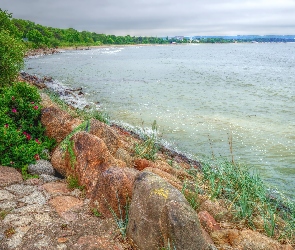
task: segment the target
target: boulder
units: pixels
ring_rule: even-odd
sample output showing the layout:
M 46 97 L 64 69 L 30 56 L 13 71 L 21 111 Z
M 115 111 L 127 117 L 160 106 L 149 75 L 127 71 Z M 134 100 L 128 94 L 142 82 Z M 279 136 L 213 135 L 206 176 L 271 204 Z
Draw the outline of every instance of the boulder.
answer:
M 45 134 L 49 137 L 53 138 L 59 143 L 63 140 L 64 140 L 66 136 L 82 123 L 83 122 L 79 119 L 71 117 L 68 113 L 55 106 L 48 106 L 50 107 L 43 108 L 41 114 L 41 122 L 42 124 L 45 128 Z
M 124 162 L 125 162 L 128 167 L 132 167 L 133 165 L 133 160 L 134 160 L 132 156 L 124 149 L 122 148 L 118 148 L 118 149 L 114 155 L 115 158 L 120 160 Z
M 23 180 L 22 175 L 14 168 L 10 167 L 0 166 L 0 187 L 2 187 L 10 185 L 16 183 L 21 183 Z
M 185 171 L 182 169 L 178 169 L 174 168 L 171 166 L 166 162 L 161 160 L 157 160 L 155 163 L 155 167 L 172 175 L 180 179 L 180 180 L 191 179 L 191 175 L 190 175 Z
M 103 140 L 84 131 L 74 134 L 70 141 L 71 141 L 68 147 L 71 147 L 69 153 L 69 148 L 65 151 L 59 146 L 54 152 L 51 159 L 53 167 L 60 173 L 65 176 L 71 175 L 77 177 L 81 186 L 85 186 L 88 195 L 91 193 L 97 182 L 100 174 L 110 167 L 115 166 L 125 167 L 126 165 L 122 162 L 116 159 L 109 153 L 108 149 Z
M 108 149 L 111 154 L 115 154 L 118 149 L 121 145 L 121 142 L 119 134 L 116 131 L 106 124 L 95 119 L 91 119 L 90 122 L 90 126 L 89 133 L 98 137 L 102 139 L 105 143 L 108 148 Z
M 201 227 L 196 213 L 190 206 L 181 192 L 157 175 L 145 170 L 135 178 L 134 189 L 129 212 L 129 221 L 127 229 L 127 236 L 132 239 L 135 244 L 142 250 L 155 249 L 162 247 L 168 247 L 168 238 L 171 249 L 208 249 L 208 245 L 203 236 Z
M 138 158 L 134 160 L 134 168 L 135 168 L 140 171 L 144 170 L 146 168 L 150 167 L 154 167 L 154 163 L 146 159 Z
M 270 250 L 268 249 L 277 250 L 288 250 L 293 248 L 288 245 L 282 245 L 276 241 L 261 234 L 257 232 L 251 230 L 247 230 L 239 231 L 235 229 L 225 229 L 223 230 L 214 231 L 211 236 L 215 244 L 216 244 L 223 249 L 230 247 L 233 249 L 240 249 L 263 250 Z
M 232 215 L 228 209 L 223 206 L 221 201 L 217 200 L 213 201 L 209 200 L 205 200 L 205 201 L 201 203 L 199 210 L 201 211 L 203 210 L 209 212 L 214 218 L 217 222 L 226 221 L 231 221 L 232 219 Z
M 43 175 L 41 174 L 49 175 L 54 175 L 55 173 L 55 171 L 51 163 L 48 161 L 41 159 L 42 160 L 37 160 L 35 164 L 30 164 L 28 167 L 28 172 L 31 174 Z
M 221 229 L 219 225 L 211 215 L 206 211 L 200 211 L 198 214 L 198 216 L 202 226 L 204 227 L 207 232 L 212 232 Z
M 91 196 L 92 204 L 106 217 L 113 217 L 112 211 L 120 218 L 125 218 L 126 215 L 127 205 L 128 207 L 132 196 L 133 186 L 135 178 L 138 173 L 138 171 L 134 169 L 130 168 L 111 167 L 105 171 L 100 175 L 96 186 L 92 193 L 92 198 Z
M 182 190 L 182 184 L 180 180 L 179 180 L 174 176 L 168 173 L 157 168 L 153 168 L 149 167 L 145 169 L 145 170 L 156 174 L 165 180 L 173 186 L 179 190 Z

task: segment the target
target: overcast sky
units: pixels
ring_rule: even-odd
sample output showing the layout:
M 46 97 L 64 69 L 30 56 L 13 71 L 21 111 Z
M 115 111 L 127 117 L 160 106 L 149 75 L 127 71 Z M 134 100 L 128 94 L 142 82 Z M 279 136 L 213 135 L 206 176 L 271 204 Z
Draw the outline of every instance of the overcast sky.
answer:
M 7 10 L 12 13 L 14 18 L 19 18 L 29 20 L 42 25 L 60 28 L 73 28 L 80 31 L 85 30 L 100 33 L 119 35 L 152 36 L 168 36 L 183 35 L 187 36 L 202 35 L 232 35 L 255 34 L 259 35 L 274 34 L 295 34 L 295 0 L 0 0 L 0 9 Z

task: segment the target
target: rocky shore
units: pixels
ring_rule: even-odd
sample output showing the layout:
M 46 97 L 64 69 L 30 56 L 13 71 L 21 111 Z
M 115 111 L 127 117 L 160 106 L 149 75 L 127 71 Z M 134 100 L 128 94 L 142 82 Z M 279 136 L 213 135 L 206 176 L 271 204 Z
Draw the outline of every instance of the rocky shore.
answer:
M 60 53 L 60 50 L 59 49 L 51 48 L 45 48 L 43 49 L 36 49 L 30 50 L 26 52 L 25 57 L 33 57 L 38 56 L 49 55 L 53 54 Z
M 163 150 L 158 152 L 156 161 L 152 161 L 138 157 L 134 152 L 134 145 L 141 142 L 136 136 L 116 126 L 112 127 L 95 119 L 85 120 L 71 115 L 63 110 L 46 95 L 42 93 L 42 112 L 41 121 L 46 130 L 46 135 L 57 140 L 57 146 L 50 156 L 50 162 L 37 162 L 37 166 L 31 166 L 28 170 L 32 173 L 38 173 L 40 177 L 36 179 L 23 180 L 19 172 L 11 168 L 0 166 L 0 213 L 0 249 L 140 249 L 144 250 L 159 249 L 258 249 L 293 249 L 291 245 L 282 245 L 278 242 L 261 234 L 259 228 L 263 228 L 263 221 L 256 221 L 257 231 L 250 230 L 241 224 L 235 222 L 227 203 L 222 200 L 210 200 L 205 191 L 205 187 L 197 193 L 194 192 L 194 179 L 188 170 L 195 169 L 198 177 L 202 179 L 199 166 L 178 155 L 168 154 Z M 75 179 L 79 185 L 76 189 L 69 189 L 68 179 Z M 195 199 L 198 205 L 194 209 L 187 200 L 190 197 Z M 54 176 L 58 172 L 62 179 Z

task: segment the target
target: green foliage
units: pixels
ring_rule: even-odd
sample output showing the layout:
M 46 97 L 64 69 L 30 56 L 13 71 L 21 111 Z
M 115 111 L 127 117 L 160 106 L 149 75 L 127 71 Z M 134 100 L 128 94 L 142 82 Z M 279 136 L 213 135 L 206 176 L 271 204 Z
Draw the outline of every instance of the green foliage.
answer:
M 74 176 L 69 175 L 67 178 L 68 187 L 71 189 L 78 189 L 82 191 L 86 188 L 85 187 L 80 185 L 79 182 L 78 178 Z
M 98 208 L 94 208 L 93 207 L 92 212 L 96 217 L 100 217 L 103 215 L 96 209 Z
M 157 157 L 157 153 L 159 149 L 159 148 L 156 142 L 157 142 L 157 125 L 155 120 L 152 126 L 152 132 L 153 133 L 149 134 L 146 133 L 142 135 L 143 139 L 143 142 L 138 144 L 137 142 L 134 146 L 134 151 L 136 156 L 140 158 L 143 158 L 154 161 Z
M 265 232 L 268 236 L 273 237 L 278 226 L 277 223 L 277 217 L 282 218 L 286 223 L 285 227 L 280 232 L 281 236 L 279 237 L 295 242 L 295 237 L 294 233 L 295 227 L 295 203 L 284 198 L 282 194 L 277 194 L 277 197 L 273 198 L 268 189 L 258 175 L 250 172 L 250 169 L 243 165 L 238 165 L 223 159 L 216 159 L 202 162 L 203 180 L 209 187 L 209 192 L 212 198 L 216 198 L 225 199 L 231 202 L 231 206 L 233 206 L 236 215 L 238 219 L 241 219 L 251 227 L 254 227 L 253 220 L 254 216 L 261 216 L 264 221 L 264 228 Z
M 200 205 L 199 203 L 198 196 L 199 192 L 197 180 L 195 184 L 194 183 L 194 188 L 193 192 L 187 188 L 187 182 L 184 182 L 183 185 L 182 189 L 182 193 L 185 197 L 186 199 L 194 210 L 196 210 L 199 206 Z
M 21 168 L 25 165 L 33 163 L 40 158 L 46 158 L 45 149 L 49 149 L 54 145 L 53 141 L 44 136 L 44 129 L 41 124 L 40 119 L 41 113 L 40 100 L 41 100 L 36 88 L 28 85 L 25 83 L 21 82 L 12 84 L 12 86 L 0 89 L 0 155 L 1 155 L 0 162 L 1 165 L 10 166 L 17 168 Z
M 5 31 L 9 33 L 9 35 L 17 37 L 20 37 L 20 34 L 17 28 L 14 24 L 11 19 L 12 18 L 12 14 L 8 13 L 6 10 L 2 10 L 0 7 L 0 32 L 1 32 Z
M 17 29 L 11 20 L 11 14 L 6 13 L 8 12 L 0 10 L 0 88 L 4 86 L 8 85 L 15 80 L 20 70 L 23 66 L 23 60 L 25 48 L 22 42 L 18 37 L 19 35 Z
M 15 80 L 19 72 L 23 66 L 24 48 L 23 43 L 18 40 L 10 35 L 9 32 L 5 31 L 0 31 L 0 88 L 11 83 L 11 82 Z
M 0 220 L 4 220 L 4 218 L 8 215 L 10 211 L 6 210 L 0 210 Z
M 37 175 L 32 175 L 28 173 L 28 165 L 26 165 L 22 167 L 21 170 L 22 176 L 24 180 L 30 179 L 33 178 L 39 178 L 39 176 Z
M 127 227 L 129 220 L 129 211 L 130 203 L 128 199 L 127 199 L 125 207 L 124 206 L 125 212 L 125 216 L 123 216 L 122 207 L 121 209 L 120 200 L 118 194 L 119 193 L 116 193 L 118 204 L 118 205 L 120 216 L 117 216 L 117 215 L 111 206 L 109 206 L 109 209 L 112 214 L 114 219 L 121 234 L 124 240 L 126 240 L 127 234 Z

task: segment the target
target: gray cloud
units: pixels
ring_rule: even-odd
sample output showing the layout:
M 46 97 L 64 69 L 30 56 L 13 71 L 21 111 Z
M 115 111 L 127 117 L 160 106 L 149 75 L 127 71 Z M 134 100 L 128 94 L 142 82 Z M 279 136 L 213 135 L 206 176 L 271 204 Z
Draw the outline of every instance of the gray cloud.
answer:
M 15 18 L 27 19 L 43 25 L 62 28 L 67 28 L 71 27 L 80 30 L 86 30 L 101 33 L 120 35 L 152 36 L 193 35 L 225 35 L 248 34 L 295 34 L 295 0 L 226 0 L 222 1 L 218 0 L 151 0 L 147 1 L 139 0 L 83 0 L 31 0 L 27 1 L 21 0 L 1 0 L 0 8 L 12 12 Z

